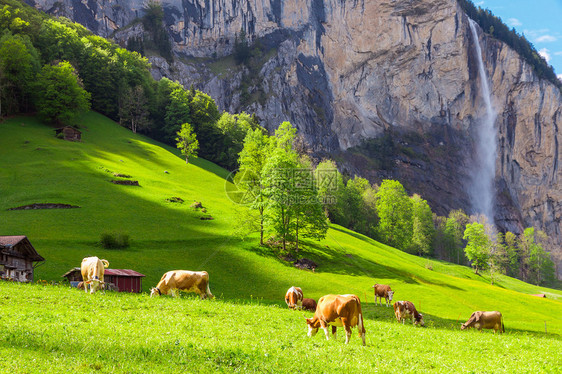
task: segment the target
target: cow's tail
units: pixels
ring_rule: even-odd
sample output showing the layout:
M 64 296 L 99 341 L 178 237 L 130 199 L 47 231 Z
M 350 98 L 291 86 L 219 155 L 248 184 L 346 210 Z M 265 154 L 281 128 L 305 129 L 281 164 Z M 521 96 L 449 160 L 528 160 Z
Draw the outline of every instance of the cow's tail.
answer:
M 360 311 L 358 321 L 358 326 L 359 334 L 361 335 L 365 333 L 364 323 L 362 314 Z
M 107 260 L 103 259 L 101 259 L 101 261 L 103 264 L 104 268 L 108 268 L 109 266 L 109 262 Z
M 214 296 L 211 292 L 209 282 L 207 282 L 207 287 L 206 291 L 207 297 L 209 297 L 211 299 L 215 298 L 214 297 Z
M 364 346 L 366 345 L 365 338 L 365 333 L 366 333 L 364 325 L 363 316 L 360 309 L 360 311 L 358 321 L 358 329 L 359 335 L 361 338 Z
M 503 315 L 501 315 L 501 323 L 502 333 L 505 333 L 505 331 L 503 319 Z

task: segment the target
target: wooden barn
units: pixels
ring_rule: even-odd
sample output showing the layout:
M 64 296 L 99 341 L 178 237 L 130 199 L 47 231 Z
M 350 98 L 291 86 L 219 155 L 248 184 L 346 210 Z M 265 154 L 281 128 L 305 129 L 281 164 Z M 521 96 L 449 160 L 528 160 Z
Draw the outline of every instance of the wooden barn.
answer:
M 38 254 L 26 236 L 0 236 L 0 278 L 5 279 L 11 279 L 18 282 L 32 282 L 34 278 L 34 269 L 38 264 L 36 263 L 46 261 L 43 257 Z
M 65 140 L 72 141 L 81 141 L 81 131 L 73 127 L 69 126 L 59 128 L 55 129 L 55 132 L 57 137 L 61 137 Z
M 142 277 L 146 276 L 131 269 L 108 269 L 110 268 L 104 270 L 104 281 L 106 284 L 106 289 L 113 289 L 119 292 L 131 292 L 140 293 L 142 290 Z M 76 286 L 79 282 L 83 281 L 80 268 L 77 267 L 70 270 L 62 276 L 68 279 L 72 286 Z

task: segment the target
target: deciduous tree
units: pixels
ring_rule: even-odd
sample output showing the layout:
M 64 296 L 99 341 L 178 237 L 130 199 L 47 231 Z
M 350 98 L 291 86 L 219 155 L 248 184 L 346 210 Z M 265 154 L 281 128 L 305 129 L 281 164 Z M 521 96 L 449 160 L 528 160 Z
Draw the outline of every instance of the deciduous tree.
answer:
M 491 243 L 489 238 L 485 231 L 484 225 L 477 222 L 466 225 L 463 239 L 467 240 L 467 244 L 465 248 L 465 253 L 467 257 L 472 263 L 476 274 L 478 274 L 479 270 L 484 270 L 487 268 L 490 251 L 490 245 Z
M 269 136 L 259 129 L 256 129 L 247 133 L 244 142 L 243 148 L 239 154 L 239 161 L 240 169 L 236 176 L 236 183 L 243 194 L 250 209 L 258 212 L 257 218 L 259 221 L 260 245 L 264 244 L 263 240 L 264 236 L 264 222 L 265 218 L 264 213 L 267 203 L 265 194 L 264 177 L 264 168 L 271 150 L 271 141 Z M 247 219 L 253 219 L 254 215 L 248 215 Z
M 79 115 L 90 109 L 90 94 L 82 88 L 78 77 L 74 69 L 69 62 L 63 61 L 55 65 L 45 65 L 37 77 L 37 99 L 36 103 L 39 115 L 46 121 L 61 124 L 70 124 Z
M 187 165 L 190 157 L 197 157 L 197 152 L 199 148 L 199 143 L 193 130 L 192 126 L 188 123 L 181 124 L 181 130 L 177 132 L 177 136 L 175 140 L 177 141 L 177 147 L 185 157 Z
M 149 112 L 147 108 L 147 99 L 144 93 L 143 87 L 139 85 L 133 88 L 126 88 L 120 98 L 120 107 L 119 109 L 120 123 L 125 126 L 131 129 L 133 133 L 137 133 L 138 130 L 146 129 L 149 125 Z
M 377 198 L 376 206 L 379 218 L 379 223 L 378 230 L 382 238 L 386 244 L 393 246 L 402 250 L 406 250 L 409 246 L 411 242 L 413 226 L 412 223 L 412 204 L 403 186 L 398 181 L 390 180 L 384 180 L 381 184 L 376 194 Z
M 412 206 L 413 225 L 412 232 L 412 242 L 411 247 L 412 251 L 420 256 L 429 255 L 432 251 L 431 247 L 435 230 L 433 223 L 433 214 L 426 200 L 422 199 L 418 194 L 414 194 L 411 198 Z

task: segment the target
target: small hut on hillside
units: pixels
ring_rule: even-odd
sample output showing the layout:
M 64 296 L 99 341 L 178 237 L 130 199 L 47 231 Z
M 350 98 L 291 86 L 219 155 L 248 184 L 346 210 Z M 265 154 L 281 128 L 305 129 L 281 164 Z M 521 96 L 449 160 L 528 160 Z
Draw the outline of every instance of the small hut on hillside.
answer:
M 34 269 L 38 264 L 36 263 L 46 261 L 43 257 L 38 254 L 26 236 L 21 235 L 19 236 L 0 236 L 0 278 L 5 279 L 11 279 L 18 282 L 32 282 L 34 278 Z
M 57 137 L 61 137 L 65 140 L 72 141 L 81 141 L 81 131 L 73 127 L 69 126 L 59 128 L 55 129 L 55 132 Z
M 142 290 L 142 277 L 146 276 L 131 269 L 104 269 L 104 281 L 106 284 L 106 289 L 114 289 L 119 292 L 131 292 L 140 293 Z M 70 270 L 61 276 L 68 279 L 71 285 L 76 287 L 79 282 L 83 281 L 80 268 L 77 267 Z

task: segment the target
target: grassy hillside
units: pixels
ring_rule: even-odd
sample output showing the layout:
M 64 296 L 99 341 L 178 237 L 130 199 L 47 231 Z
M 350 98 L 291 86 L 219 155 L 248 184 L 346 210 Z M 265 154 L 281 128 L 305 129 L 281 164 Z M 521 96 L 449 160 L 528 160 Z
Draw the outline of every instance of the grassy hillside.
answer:
M 403 325 L 385 318 L 374 318 L 373 313 L 367 312 L 365 322 L 367 346 L 363 347 L 355 330 L 348 346 L 344 346 L 344 334 L 339 328 L 337 340 L 326 341 L 322 333 L 312 338 L 307 337 L 303 317 L 312 314 L 269 305 L 218 300 L 202 301 L 194 299 L 150 298 L 146 295 L 136 295 L 111 293 L 90 295 L 65 287 L 7 284 L 2 286 L 0 328 L 0 371 L 24 373 L 93 373 L 260 372 L 381 372 L 420 373 L 430 371 L 448 373 L 504 372 L 509 373 L 555 373 L 562 367 L 562 340 L 551 336 L 540 336 L 509 332 L 502 336 L 470 330 L 464 332 L 432 328 L 418 328 L 409 324 Z
M 371 287 L 375 282 L 391 284 L 397 300 L 411 300 L 423 312 L 430 327 L 455 328 L 475 310 L 500 310 L 504 314 L 508 330 L 542 332 L 546 321 L 549 333 L 562 335 L 562 320 L 558 317 L 562 306 L 562 292 L 533 286 L 505 276 L 492 287 L 487 278 L 475 275 L 467 268 L 431 260 L 432 270 L 426 269 L 427 260 L 406 254 L 340 227 L 333 225 L 322 243 L 307 243 L 304 255 L 320 265 L 315 273 L 298 270 L 268 251 L 255 245 L 256 240 L 241 241 L 233 236 L 237 207 L 225 195 L 225 170 L 199 158 L 187 166 L 175 149 L 168 148 L 142 136 L 136 135 L 95 113 L 89 113 L 80 121 L 84 129 L 81 143 L 73 143 L 54 138 L 54 130 L 29 117 L 14 118 L 0 124 L 0 235 L 27 235 L 37 251 L 48 260 L 36 270 L 36 279 L 61 280 L 60 276 L 72 267 L 79 266 L 82 257 L 93 255 L 108 259 L 112 268 L 130 268 L 147 275 L 142 284 L 145 291 L 155 284 L 164 272 L 173 269 L 207 270 L 210 274 L 212 292 L 221 299 L 258 299 L 265 303 L 283 303 L 284 292 L 292 285 L 302 286 L 306 297 L 318 298 L 327 293 L 356 293 L 363 300 L 373 301 Z M 120 230 L 131 234 L 132 246 L 124 250 L 104 250 L 97 243 L 103 231 Z M 6 210 L 10 208 L 33 203 L 62 203 L 78 205 L 80 209 L 26 210 Z M 372 318 L 392 320 L 391 310 L 366 304 L 364 308 Z M 141 187 L 110 184 L 113 173 L 129 174 Z M 188 207 L 194 200 L 202 202 L 214 220 L 200 220 L 203 214 Z M 184 204 L 166 202 L 169 197 L 179 197 L 185 200 Z M 548 299 L 540 299 L 524 294 L 547 293 Z

